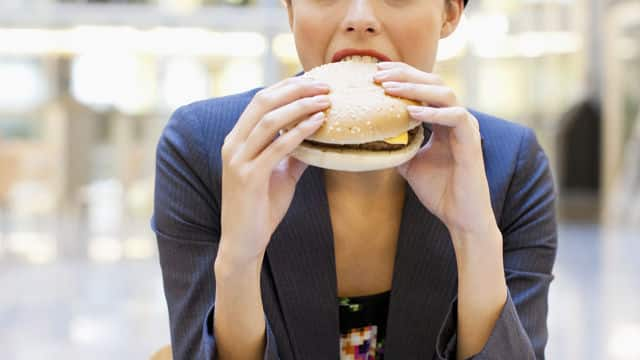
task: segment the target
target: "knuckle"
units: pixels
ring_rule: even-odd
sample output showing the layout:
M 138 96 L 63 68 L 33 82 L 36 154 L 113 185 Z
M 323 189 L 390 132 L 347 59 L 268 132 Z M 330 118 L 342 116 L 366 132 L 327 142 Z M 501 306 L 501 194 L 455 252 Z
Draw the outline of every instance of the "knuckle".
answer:
M 453 106 L 452 112 L 454 117 L 461 119 L 470 119 L 467 115 L 466 109 L 462 107 L 458 106 L 454 107 Z
M 221 157 L 223 161 L 224 162 L 228 162 L 228 161 L 230 158 L 230 150 L 228 145 L 223 145 L 221 148 Z
M 268 90 L 268 88 L 263 88 L 256 92 L 253 99 L 257 101 L 258 101 L 265 95 Z
M 264 129 L 270 131 L 274 130 L 277 126 L 277 120 L 273 114 L 269 113 L 264 116 L 263 117 L 260 123 L 260 126 Z
M 298 101 L 296 101 L 296 105 L 294 105 L 298 108 L 295 110 L 303 111 L 314 107 L 317 103 L 317 98 L 315 97 L 308 97 L 301 99 Z
M 226 168 L 233 174 L 237 174 L 238 170 L 240 166 L 240 162 L 238 158 L 235 154 L 228 154 L 226 164 Z
M 223 140 L 223 145 L 224 145 L 228 144 L 231 137 L 231 130 L 230 132 L 226 134 Z
M 286 151 L 288 147 L 289 138 L 287 137 L 280 137 L 280 138 L 272 143 L 272 149 L 274 153 L 279 154 L 286 152 Z
M 230 132 L 224 137 L 223 144 L 223 148 L 229 148 L 231 147 L 232 139 L 233 135 L 232 132 Z
M 264 89 L 257 92 L 254 98 L 254 100 L 258 105 L 263 106 L 270 104 L 271 100 L 271 95 Z
M 432 75 L 432 79 L 435 84 L 442 85 L 444 84 L 444 82 L 441 76 L 437 74 L 433 73 Z
M 478 133 L 479 135 L 480 131 L 480 128 L 479 123 L 475 117 L 469 116 L 469 118 L 473 127 Z
M 310 107 L 312 102 L 307 99 L 309 98 L 304 98 L 302 99 L 297 100 L 290 104 L 292 112 L 296 113 L 300 113 L 304 111 Z
M 229 162 L 227 167 L 223 170 L 227 172 L 227 174 L 233 179 L 234 183 L 246 184 L 250 181 L 251 177 L 250 170 L 246 164 L 242 164 L 235 156 Z
M 456 97 L 455 93 L 452 89 L 448 88 L 447 87 L 444 93 L 446 101 L 451 104 L 456 102 Z
M 227 162 L 230 160 L 233 153 L 233 148 L 232 144 L 230 140 L 230 136 L 228 135 L 227 135 L 222 146 L 220 151 L 223 162 Z

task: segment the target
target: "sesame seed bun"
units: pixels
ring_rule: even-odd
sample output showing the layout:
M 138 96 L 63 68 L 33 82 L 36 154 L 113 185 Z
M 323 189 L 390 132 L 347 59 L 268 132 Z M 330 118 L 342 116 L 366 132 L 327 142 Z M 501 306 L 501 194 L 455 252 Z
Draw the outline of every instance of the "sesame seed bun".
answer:
M 373 81 L 373 76 L 377 70 L 375 63 L 349 61 L 328 63 L 312 69 L 300 76 L 309 77 L 327 83 L 330 88 L 329 98 L 332 106 L 325 111 L 325 123 L 312 135 L 308 139 L 324 143 L 335 144 L 357 144 L 382 140 L 399 135 L 417 126 L 420 122 L 411 118 L 406 109 L 406 105 L 419 105 L 418 102 L 386 94 L 383 87 Z

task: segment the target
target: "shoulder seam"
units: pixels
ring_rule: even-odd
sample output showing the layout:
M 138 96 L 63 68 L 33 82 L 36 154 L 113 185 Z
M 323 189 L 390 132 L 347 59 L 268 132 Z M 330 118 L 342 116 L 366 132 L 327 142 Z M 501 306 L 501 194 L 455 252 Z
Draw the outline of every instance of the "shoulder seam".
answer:
M 211 186 L 210 181 L 211 183 L 211 162 L 209 154 L 205 151 L 206 147 L 204 146 L 203 131 L 196 131 L 195 138 L 196 143 L 196 147 L 201 154 L 205 156 L 207 163 L 207 175 L 210 179 L 203 179 L 206 185 Z M 191 108 L 191 104 L 187 104 L 179 107 L 175 112 L 179 119 L 181 117 L 187 118 L 195 124 L 197 129 L 202 129 L 201 124 L 201 120 L 198 116 L 194 116 Z M 209 189 L 210 192 L 213 189 Z
M 531 132 L 531 129 L 526 126 L 521 126 L 522 134 L 521 134 L 517 152 L 515 164 L 513 170 L 509 184 L 506 191 L 505 198 L 505 205 L 509 200 L 511 195 L 511 191 L 513 187 L 513 184 L 520 168 L 520 164 L 522 153 L 522 148 L 525 141 L 525 137 Z M 501 220 L 504 219 L 504 213 L 501 214 Z M 506 208 L 503 203 L 502 212 Z

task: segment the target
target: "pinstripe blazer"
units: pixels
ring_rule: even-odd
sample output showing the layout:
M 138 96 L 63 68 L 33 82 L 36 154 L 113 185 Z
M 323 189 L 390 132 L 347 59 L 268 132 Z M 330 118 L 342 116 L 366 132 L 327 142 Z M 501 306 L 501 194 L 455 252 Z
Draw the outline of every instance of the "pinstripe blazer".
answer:
M 157 145 L 154 207 L 151 226 L 156 234 L 165 295 L 168 305 L 174 359 L 210 359 L 216 357 L 216 343 L 212 325 L 215 296 L 214 260 L 217 252 L 220 232 L 221 164 L 220 150 L 224 139 L 259 88 L 242 93 L 194 103 L 177 109 L 165 127 Z M 531 129 L 470 109 L 479 121 L 483 141 L 482 148 L 494 212 L 504 239 L 504 265 L 508 288 L 507 301 L 485 347 L 474 359 L 543 359 L 547 336 L 546 320 L 548 291 L 556 252 L 555 191 L 547 159 Z M 322 169 L 310 166 L 300 179 L 289 211 L 272 236 L 261 271 L 261 290 L 267 327 L 265 359 L 339 359 L 339 326 L 335 262 L 332 231 Z M 455 256 L 446 227 L 420 203 L 411 188 L 407 185 L 393 273 L 385 343 L 385 358 L 390 359 L 455 359 L 457 273 Z

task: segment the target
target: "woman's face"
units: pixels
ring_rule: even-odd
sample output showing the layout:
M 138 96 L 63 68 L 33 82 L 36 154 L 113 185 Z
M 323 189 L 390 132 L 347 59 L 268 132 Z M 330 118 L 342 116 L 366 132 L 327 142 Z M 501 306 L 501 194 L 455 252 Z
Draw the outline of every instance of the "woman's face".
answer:
M 291 28 L 300 60 L 305 71 L 322 64 L 332 62 L 333 55 L 338 51 L 345 48 L 366 49 L 373 49 L 387 56 L 393 61 L 401 61 L 423 71 L 432 72 L 439 39 L 446 37 L 454 31 L 459 21 L 463 7 L 462 0 L 290 0 L 287 9 Z

